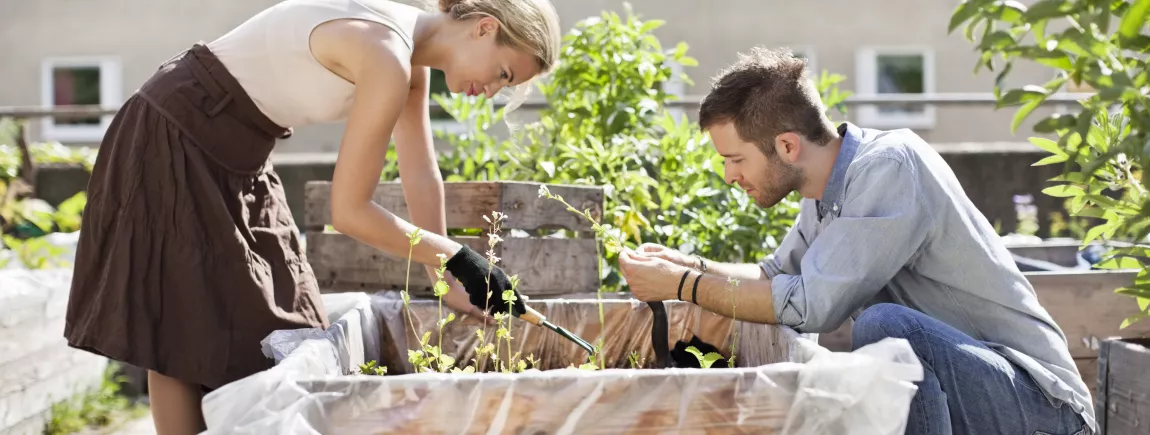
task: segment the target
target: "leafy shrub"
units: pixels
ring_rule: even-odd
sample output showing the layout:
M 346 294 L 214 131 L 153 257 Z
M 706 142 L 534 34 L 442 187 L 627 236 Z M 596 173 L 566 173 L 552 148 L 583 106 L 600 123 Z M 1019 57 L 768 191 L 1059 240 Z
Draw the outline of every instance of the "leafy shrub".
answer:
M 0 255 L 0 267 L 5 267 L 13 256 L 21 261 L 25 267 L 33 269 L 68 266 L 58 259 L 64 248 L 51 244 L 43 236 L 55 232 L 72 232 L 78 230 L 80 225 L 80 215 L 86 203 L 86 194 L 81 192 L 66 200 L 57 207 L 53 207 L 44 200 L 31 196 L 32 187 L 19 178 L 22 170 L 22 152 L 16 146 L 0 143 L 0 254 L 9 249 L 13 255 Z M 80 164 L 90 171 L 95 159 L 95 150 L 90 148 L 72 148 L 56 143 L 41 143 L 28 146 L 32 159 L 36 165 L 51 164 Z M 10 126 L 9 122 L 0 123 L 0 130 Z
M 796 194 L 771 209 L 759 208 L 747 194 L 724 183 L 721 157 L 711 149 L 709 138 L 684 116 L 675 118 L 666 106 L 677 97 L 663 89 L 673 77 L 672 61 L 687 67 L 697 65 L 684 42 L 665 50 L 652 32 L 664 23 L 659 20 L 642 20 L 627 9 L 624 18 L 610 11 L 581 21 L 564 38 L 560 64 L 538 88 L 547 104 L 537 119 L 503 138 L 487 131 L 503 120 L 504 110 L 496 110 L 491 100 L 456 95 L 432 97 L 456 120 L 468 127 L 466 133 L 435 132 L 452 147 L 438 161 L 447 181 L 482 180 L 511 180 L 599 186 L 606 188 L 603 223 L 606 231 L 633 247 L 645 242 L 655 242 L 720 261 L 752 262 L 774 249 L 792 223 L 799 207 Z M 837 85 L 844 77 L 824 72 L 816 81 L 828 107 L 838 107 L 849 94 L 838 90 Z M 615 290 L 621 285 L 614 252 L 605 252 L 602 260 L 604 284 Z M 685 73 L 678 78 L 691 84 Z
M 1038 121 L 1033 129 L 1038 133 L 1056 135 L 1057 141 L 1035 136 L 1030 141 L 1050 154 L 1034 165 L 1064 164 L 1063 173 L 1051 180 L 1058 183 L 1044 190 L 1047 195 L 1068 198 L 1071 216 L 1094 219 L 1082 239 L 1084 246 L 1097 239 L 1133 242 L 1133 246 L 1110 250 L 1099 268 L 1140 268 L 1134 286 L 1116 291 L 1134 297 L 1141 313 L 1123 320 L 1122 328 L 1150 315 L 1150 247 L 1146 243 L 1150 228 L 1150 178 L 1144 170 L 1150 158 L 1150 96 L 1150 72 L 1147 68 L 1146 52 L 1150 52 L 1150 39 L 1145 30 L 1150 11 L 1150 0 L 1117 1 L 1043 0 L 1027 6 L 1020 3 L 985 0 L 967 0 L 955 8 L 948 30 L 952 32 L 965 24 L 964 33 L 982 55 L 975 71 L 985 67 L 994 72 L 996 60 L 1002 61 L 994 90 L 1000 107 L 1019 106 L 1011 126 L 1014 131 L 1046 98 L 1070 84 L 1092 88 L 1092 95 L 1079 101 L 1081 108 L 1077 114 L 1055 114 Z M 1033 61 L 1054 69 L 1054 78 L 1043 84 L 1030 84 L 1003 92 L 1002 83 L 1016 61 Z M 981 37 L 975 39 L 981 25 Z

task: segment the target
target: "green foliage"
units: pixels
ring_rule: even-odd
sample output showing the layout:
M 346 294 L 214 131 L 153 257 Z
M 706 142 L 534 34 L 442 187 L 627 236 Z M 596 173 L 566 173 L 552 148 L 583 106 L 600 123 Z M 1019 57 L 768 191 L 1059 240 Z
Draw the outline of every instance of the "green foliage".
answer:
M 685 350 L 693 355 L 698 359 L 701 368 L 706 369 L 710 368 L 717 360 L 722 359 L 722 355 L 716 352 L 710 352 L 705 355 L 694 346 L 688 346 Z
M 965 25 L 965 37 L 976 45 L 981 57 L 974 70 L 999 68 L 994 90 L 1000 107 L 1018 107 L 1011 128 L 1015 129 L 1047 98 L 1070 83 L 1094 89 L 1090 96 L 1079 101 L 1081 108 L 1077 114 L 1056 114 L 1037 121 L 1034 128 L 1037 133 L 1057 136 L 1057 141 L 1036 136 L 1030 142 L 1050 154 L 1034 165 L 1063 164 L 1063 173 L 1052 180 L 1058 183 L 1044 190 L 1045 195 L 1067 198 L 1072 217 L 1096 219 L 1082 238 L 1083 246 L 1095 240 L 1123 240 L 1135 245 L 1110 251 L 1100 268 L 1141 268 L 1133 286 L 1116 291 L 1133 297 L 1142 313 L 1123 320 L 1122 328 L 1150 315 L 1150 247 L 1146 243 L 1150 230 L 1149 177 L 1144 169 L 1150 158 L 1150 106 L 1150 71 L 1146 68 L 1150 39 L 1145 30 L 1150 11 L 1150 0 L 1040 0 L 1029 6 L 1015 1 L 967 0 L 955 8 L 948 30 L 952 32 Z M 1004 90 L 1003 81 L 1018 60 L 1035 62 L 1053 68 L 1056 74 L 1049 82 Z
M 769 210 L 758 206 L 746 193 L 723 182 L 722 158 L 714 152 L 706 135 L 685 117 L 674 117 L 666 106 L 677 97 L 663 90 L 674 73 L 670 63 L 695 66 L 685 42 L 664 50 L 652 31 L 662 25 L 662 20 L 642 20 L 628 10 L 623 18 L 611 11 L 579 22 L 565 37 L 559 66 L 538 86 L 547 104 L 537 119 L 503 138 L 487 131 L 505 117 L 489 100 L 458 95 L 433 97 L 451 116 L 469 128 L 463 133 L 436 132 L 451 148 L 438 161 L 446 181 L 485 180 L 513 180 L 560 184 L 604 186 L 606 208 L 600 220 L 604 230 L 628 248 L 650 241 L 723 262 L 754 262 L 773 249 L 791 225 L 798 210 L 797 194 Z M 841 103 L 850 94 L 837 89 L 844 76 L 824 72 L 816 81 L 828 107 L 842 109 Z M 614 250 L 606 249 L 602 259 L 604 285 L 611 291 L 622 289 Z M 684 73 L 679 78 L 686 83 L 692 82 Z
M 22 164 L 22 154 L 19 148 L 11 145 L 0 143 L 0 251 L 11 250 L 26 267 L 34 269 L 69 266 L 59 258 L 62 249 L 49 243 L 42 236 L 55 232 L 71 232 L 79 229 L 81 213 L 86 203 L 86 194 L 81 192 L 63 202 L 57 207 L 53 207 L 44 200 L 29 196 L 32 187 L 19 178 Z M 53 164 L 81 164 L 89 171 L 94 163 L 95 151 L 89 148 L 72 148 L 56 143 L 42 143 L 29 146 L 29 150 L 36 165 Z M 7 266 L 6 256 L 0 256 L 0 267 Z M 0 123 L 5 127 L 12 123 Z
M 142 417 L 147 408 L 141 405 L 135 404 L 121 393 L 121 387 L 127 380 L 118 373 L 118 363 L 110 363 L 106 369 L 104 378 L 98 387 L 94 388 L 68 400 L 53 404 L 50 410 L 50 416 L 44 428 L 44 435 L 61 435 L 81 432 L 93 428 L 104 428 L 123 420 Z

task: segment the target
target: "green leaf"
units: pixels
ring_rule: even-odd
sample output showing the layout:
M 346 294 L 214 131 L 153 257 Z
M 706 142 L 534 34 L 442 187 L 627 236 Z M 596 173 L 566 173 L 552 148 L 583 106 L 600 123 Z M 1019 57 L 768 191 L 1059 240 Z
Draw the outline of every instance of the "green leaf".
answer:
M 1011 132 L 1014 133 L 1025 119 L 1039 106 L 1040 106 L 1045 98 L 1045 94 L 1042 98 L 1029 101 L 1020 108 L 1018 110 L 1014 116 L 1011 123 Z
M 1124 329 L 1145 318 L 1150 317 L 1150 313 L 1144 312 L 1124 319 L 1120 326 L 1120 329 Z M 1141 300 L 1144 298 L 1140 298 L 1140 304 Z
M 1027 139 L 1028 141 L 1039 148 L 1056 155 L 1066 155 L 1065 151 L 1061 149 L 1057 143 L 1049 139 L 1038 137 L 1032 137 Z
M 1020 2 L 1012 0 L 1005 0 L 1007 1 L 1002 1 L 994 8 L 993 15 L 997 20 L 1014 24 L 1019 22 L 1022 18 L 1027 9 L 1025 5 Z
M 1043 166 L 1058 163 L 1064 162 L 1068 160 L 1068 155 L 1064 154 L 1057 154 L 1048 156 L 1032 164 L 1031 166 Z
M 1119 26 L 1118 33 L 1121 39 L 1125 40 L 1129 40 L 1139 35 L 1142 28 L 1146 23 L 1148 16 L 1150 16 L 1150 0 L 1134 0 L 1124 15 Z
M 1003 30 L 997 30 L 984 37 L 978 47 L 978 49 L 982 51 L 995 50 L 1003 48 L 1013 44 L 1016 42 L 1013 36 L 1010 32 Z
M 648 33 L 666 24 L 665 20 L 653 19 L 645 22 L 640 29 L 640 33 Z
M 997 107 L 1000 108 L 1027 103 L 1044 98 L 1047 94 L 1046 89 L 1040 86 L 1034 85 L 1027 85 L 1022 88 L 1016 89 L 1012 89 L 1002 96 L 997 103 Z
M 1114 257 L 1098 263 L 1095 267 L 1102 269 L 1142 269 L 1141 264 L 1137 259 L 1129 257 Z
M 1083 188 L 1073 185 L 1065 184 L 1045 188 L 1042 192 L 1050 196 L 1059 197 L 1071 197 L 1085 195 L 1086 193 Z
M 952 13 L 948 27 L 947 33 L 950 34 L 963 23 L 973 17 L 979 12 L 979 8 L 969 2 L 961 2 Z
M 714 363 L 722 358 L 721 354 L 714 352 L 710 352 L 704 356 L 701 360 L 701 364 L 702 368 L 710 368 Z
M 1068 15 L 1073 9 L 1073 5 L 1071 1 L 1067 0 L 1041 0 L 1030 6 L 1028 10 L 1023 14 L 1025 20 L 1032 23 L 1041 20 Z
M 1076 119 L 1074 115 L 1060 114 L 1056 113 L 1038 122 L 1034 126 L 1034 131 L 1040 133 L 1053 133 L 1062 129 L 1072 128 L 1076 124 Z

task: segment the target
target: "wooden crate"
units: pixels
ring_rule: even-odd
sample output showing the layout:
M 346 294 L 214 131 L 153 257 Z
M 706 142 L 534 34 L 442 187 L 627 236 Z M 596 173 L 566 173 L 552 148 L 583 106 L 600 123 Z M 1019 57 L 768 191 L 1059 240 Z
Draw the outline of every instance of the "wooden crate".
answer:
M 1146 434 L 1150 423 L 1150 338 L 1134 339 L 1109 338 L 1101 342 L 1097 367 L 1098 375 L 1098 387 L 1095 393 L 1095 409 L 1100 435 L 1123 435 Z
M 1139 322 L 1125 329 L 1119 329 L 1122 320 L 1137 313 L 1139 308 L 1133 298 L 1114 293 L 1114 290 L 1132 284 L 1137 271 L 1088 270 L 1067 272 L 1028 272 L 1024 274 L 1034 288 L 1041 304 L 1049 313 L 1066 335 L 1069 349 L 1084 381 L 1090 389 L 1094 390 L 1097 378 L 1097 348 L 1099 341 L 1106 337 L 1141 337 L 1150 336 L 1150 322 Z M 818 340 L 819 344 L 833 351 L 850 351 L 852 321 L 848 319 L 841 327 L 829 333 L 820 334 Z
M 540 183 L 495 181 L 491 182 L 445 182 L 446 225 L 448 229 L 490 229 L 483 217 L 499 211 L 507 216 L 502 225 L 501 236 L 504 240 L 494 250 L 501 261 L 498 265 L 510 275 L 519 275 L 521 293 L 535 296 L 594 291 L 599 287 L 596 241 L 591 222 L 571 212 L 559 201 L 538 197 Z M 330 201 L 331 182 L 312 181 L 305 188 L 305 214 L 306 254 L 323 292 L 402 289 L 409 276 L 412 295 L 429 296 L 431 284 L 423 267 L 412 263 L 410 275 L 406 258 L 393 256 L 325 227 L 331 224 Z M 602 215 L 604 196 L 603 188 L 582 186 L 548 185 L 552 193 L 561 196 L 571 205 L 581 210 L 589 210 L 597 218 Z M 374 194 L 375 203 L 410 222 L 402 185 L 396 182 L 380 182 Z M 488 252 L 488 238 L 484 236 L 453 236 L 452 239 L 481 253 Z M 576 238 L 538 237 L 541 231 L 564 229 L 578 232 Z M 513 237 L 512 230 L 522 230 L 527 237 Z

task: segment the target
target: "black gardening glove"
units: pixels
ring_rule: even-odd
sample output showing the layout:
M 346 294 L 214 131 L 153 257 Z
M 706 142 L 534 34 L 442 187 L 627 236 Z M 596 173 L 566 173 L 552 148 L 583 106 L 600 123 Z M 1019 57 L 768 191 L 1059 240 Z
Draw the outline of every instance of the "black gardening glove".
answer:
M 506 313 L 509 305 L 502 299 L 503 291 L 512 289 L 510 281 L 502 269 L 490 265 L 488 260 L 464 244 L 461 249 L 446 262 L 446 268 L 462 285 L 469 295 L 470 303 L 482 309 L 486 308 L 489 313 L 501 312 Z M 511 303 L 516 316 L 526 312 L 526 307 L 520 294 L 515 292 L 516 300 Z M 486 296 L 490 289 L 491 294 L 490 299 Z M 490 276 L 490 286 L 486 280 Z

